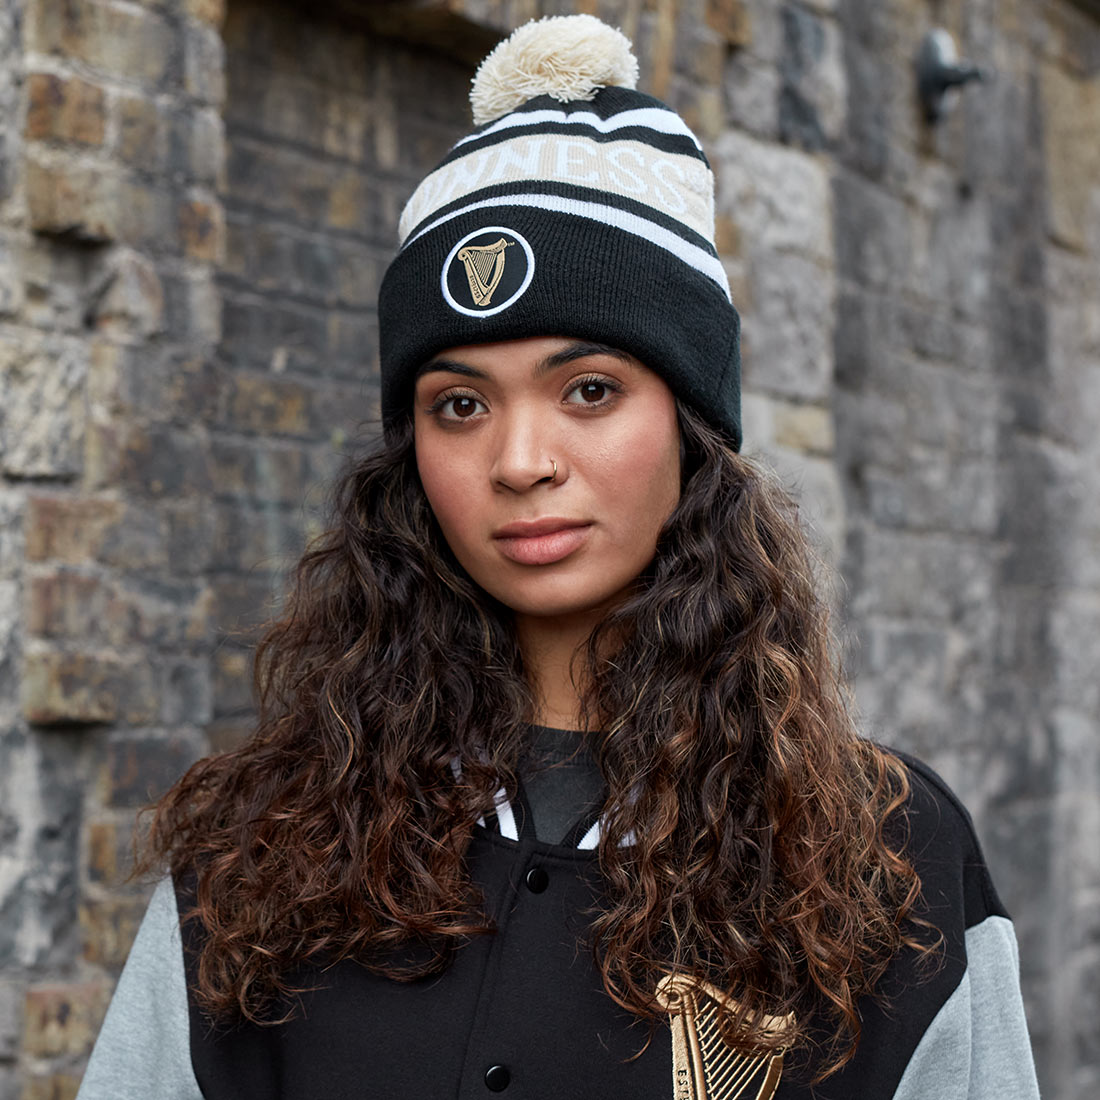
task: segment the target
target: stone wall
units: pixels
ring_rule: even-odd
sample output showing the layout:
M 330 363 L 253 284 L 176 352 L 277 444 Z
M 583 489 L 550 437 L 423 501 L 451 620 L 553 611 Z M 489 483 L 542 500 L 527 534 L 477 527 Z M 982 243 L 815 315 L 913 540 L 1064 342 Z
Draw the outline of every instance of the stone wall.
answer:
M 140 893 L 115 881 L 135 810 L 206 747 L 204 728 L 209 716 L 210 585 L 188 562 L 198 494 L 208 482 L 205 426 L 180 395 L 181 367 L 210 355 L 219 338 L 215 277 L 224 250 L 221 207 L 223 55 L 217 5 L 198 1 L 163 7 L 93 0 L 6 1 L 0 8 L 0 507 L 3 518 L 0 619 L 0 1096 L 70 1097 L 144 903 Z
M 899 79 L 927 22 L 924 7 L 841 0 L 850 107 L 837 158 L 833 193 L 839 297 L 835 340 L 837 460 L 848 516 L 843 562 L 858 695 L 873 731 L 927 758 L 946 776 L 974 812 L 999 889 L 1016 920 L 1034 1045 L 1046 1095 L 1088 1097 L 1099 1090 L 1100 988 L 1098 984 L 1100 854 L 1097 647 L 1099 492 L 1093 427 L 1100 379 L 1100 22 L 1070 5 L 940 3 L 937 18 L 992 79 L 965 91 L 954 114 L 934 130 L 925 126 Z
M 1100 1092 L 1100 642 L 1100 492 L 1095 431 L 1100 402 L 1100 20 L 1084 0 L 643 0 L 292 4 L 219 0 L 0 0 L 0 1100 L 70 1099 L 147 894 L 123 882 L 135 811 L 205 751 L 235 743 L 250 721 L 249 655 L 257 624 L 278 605 L 288 567 L 317 528 L 326 485 L 348 446 L 373 432 L 378 400 L 374 301 L 404 196 L 468 123 L 464 95 L 474 64 L 498 36 L 533 15 L 588 9 L 621 26 L 637 45 L 644 88 L 672 103 L 702 136 L 718 178 L 717 237 L 744 320 L 746 447 L 772 463 L 799 494 L 824 556 L 841 574 L 836 601 L 859 705 L 872 734 L 928 758 L 968 802 L 1020 936 L 1025 989 L 1045 1098 L 1072 1100 Z M 939 23 L 995 78 L 964 91 L 954 112 L 934 129 L 920 118 L 911 62 L 924 30 Z

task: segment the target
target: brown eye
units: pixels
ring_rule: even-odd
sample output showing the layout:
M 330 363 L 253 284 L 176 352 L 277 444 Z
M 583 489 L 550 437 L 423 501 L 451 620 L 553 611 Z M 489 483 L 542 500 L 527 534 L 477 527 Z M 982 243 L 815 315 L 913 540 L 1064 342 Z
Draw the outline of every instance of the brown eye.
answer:
M 479 403 L 476 399 L 468 396 L 460 396 L 451 399 L 452 410 L 454 415 L 459 418 L 465 418 L 471 416 L 477 411 L 477 407 Z
M 567 404 L 578 405 L 586 405 L 592 408 L 610 407 L 623 388 L 614 381 L 596 376 L 579 378 L 571 383 L 566 399 Z

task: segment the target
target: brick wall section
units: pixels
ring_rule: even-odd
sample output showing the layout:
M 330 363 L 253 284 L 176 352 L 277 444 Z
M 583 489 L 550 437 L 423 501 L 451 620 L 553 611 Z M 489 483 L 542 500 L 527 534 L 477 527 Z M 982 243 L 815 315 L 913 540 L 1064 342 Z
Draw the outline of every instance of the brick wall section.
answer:
M 281 593 L 285 571 L 309 534 L 316 533 L 323 491 L 346 445 L 377 429 L 378 373 L 375 304 L 381 277 L 392 255 L 399 212 L 416 181 L 434 165 L 469 122 L 465 98 L 470 72 L 464 65 L 398 45 L 381 43 L 362 32 L 334 22 L 314 21 L 266 2 L 233 4 L 224 30 L 229 91 L 225 114 L 229 155 L 225 200 L 229 248 L 219 281 L 224 333 L 216 358 L 204 368 L 213 399 L 209 411 L 216 468 L 212 506 L 214 531 L 209 571 L 226 637 L 215 656 L 214 740 L 226 744 L 248 727 L 248 625 Z

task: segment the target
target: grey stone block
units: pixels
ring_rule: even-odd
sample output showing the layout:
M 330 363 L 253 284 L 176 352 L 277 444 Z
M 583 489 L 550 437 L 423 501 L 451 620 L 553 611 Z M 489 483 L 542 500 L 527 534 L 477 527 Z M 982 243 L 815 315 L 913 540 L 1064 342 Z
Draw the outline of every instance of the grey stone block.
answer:
M 747 350 L 744 363 L 745 384 L 757 390 L 795 396 L 805 400 L 820 400 L 827 395 L 832 380 L 833 354 L 832 312 L 833 284 L 830 271 L 823 269 L 814 261 L 792 253 L 775 253 L 754 257 L 752 278 L 755 309 L 746 319 L 743 331 Z
M 782 8 L 783 52 L 779 68 L 783 80 L 779 102 L 779 133 L 782 140 L 810 151 L 817 151 L 831 145 L 837 138 L 843 125 L 846 87 L 840 36 L 836 22 L 795 4 L 787 4 Z
M 744 249 L 763 264 L 773 252 L 794 251 L 818 259 L 824 266 L 831 263 L 833 250 L 832 229 L 832 196 L 828 175 L 821 164 L 811 156 L 729 130 L 715 143 L 713 153 L 717 180 L 716 213 L 730 217 L 740 231 Z
M 873 379 L 892 342 L 891 326 L 894 313 L 889 298 L 876 292 L 844 284 L 837 296 L 834 335 L 835 375 L 837 385 L 842 388 L 861 391 L 873 388 Z
M 65 341 L 42 340 L 16 345 L 9 341 L 0 342 L 0 466 L 11 477 L 75 477 L 82 470 L 85 415 L 84 389 L 87 376 L 87 351 L 79 345 Z
M 20 1036 L 22 1029 L 22 1010 L 25 991 L 24 983 L 14 979 L 0 979 L 0 1064 L 6 1061 L 12 1061 L 18 1056 Z
M 838 274 L 867 287 L 895 287 L 905 280 L 912 254 L 910 218 L 905 203 L 884 190 L 849 172 L 841 171 L 834 180 L 836 258 Z
M 885 176 L 892 156 L 890 119 L 883 90 L 888 78 L 876 54 L 847 35 L 842 46 L 847 88 L 847 106 L 842 143 L 845 165 L 873 180 L 882 180 Z
M 726 64 L 723 83 L 723 99 L 726 117 L 731 124 L 752 134 L 767 138 L 779 136 L 779 107 L 781 79 L 774 66 L 746 50 L 737 50 Z

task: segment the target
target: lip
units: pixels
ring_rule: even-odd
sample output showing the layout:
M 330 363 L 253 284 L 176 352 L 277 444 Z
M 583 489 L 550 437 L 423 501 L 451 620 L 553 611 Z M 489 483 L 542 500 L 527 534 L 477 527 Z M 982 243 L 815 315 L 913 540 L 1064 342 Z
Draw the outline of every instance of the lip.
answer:
M 580 548 L 588 539 L 592 525 L 588 522 L 551 517 L 530 521 L 518 521 L 504 526 L 494 533 L 493 537 L 501 553 L 511 560 L 523 565 L 547 565 L 564 559 Z
M 493 533 L 493 538 L 524 538 L 537 537 L 567 529 L 588 526 L 588 521 L 577 520 L 558 517 L 544 517 L 534 520 L 525 521 L 521 520 L 505 525 Z

